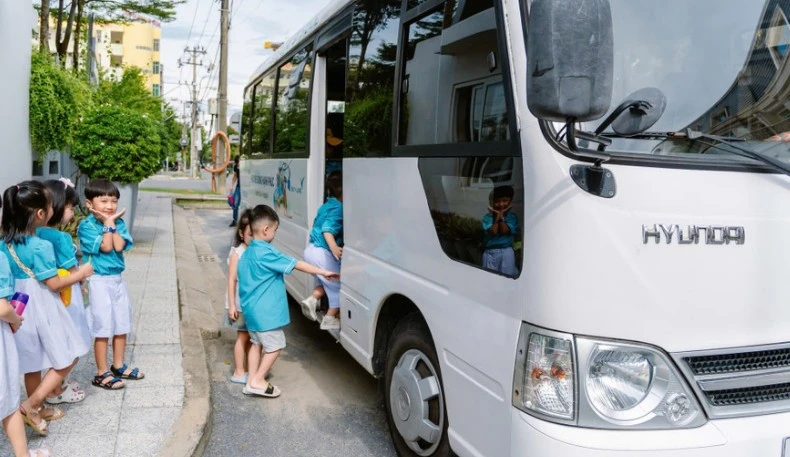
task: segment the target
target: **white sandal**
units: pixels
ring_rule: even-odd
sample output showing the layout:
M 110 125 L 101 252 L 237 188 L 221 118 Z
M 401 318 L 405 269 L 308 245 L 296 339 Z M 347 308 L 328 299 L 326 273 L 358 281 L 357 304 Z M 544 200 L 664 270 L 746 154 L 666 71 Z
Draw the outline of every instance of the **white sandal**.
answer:
M 84 391 L 75 390 L 71 388 L 66 388 L 60 395 L 52 397 L 46 397 L 45 402 L 49 404 L 76 403 L 83 401 L 85 399 L 86 395 Z
M 38 449 L 29 449 L 28 453 L 29 457 L 54 457 L 48 449 L 40 448 Z

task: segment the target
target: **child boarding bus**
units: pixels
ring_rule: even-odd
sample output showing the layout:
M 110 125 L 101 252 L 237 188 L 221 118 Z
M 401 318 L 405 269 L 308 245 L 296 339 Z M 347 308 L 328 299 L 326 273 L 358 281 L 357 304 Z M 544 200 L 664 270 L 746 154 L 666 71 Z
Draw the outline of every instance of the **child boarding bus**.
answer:
M 383 379 L 387 419 L 399 456 L 695 456 L 790 457 L 790 223 L 790 153 L 784 132 L 790 131 L 790 0 L 362 0 L 333 2 L 271 56 L 250 79 L 243 111 L 241 184 L 243 205 L 270 204 L 282 217 L 275 244 L 289 255 L 301 258 L 317 209 L 325 199 L 324 180 L 329 172 L 342 169 L 344 221 L 339 342 L 368 372 Z M 314 279 L 297 274 L 287 277 L 288 291 L 299 301 L 311 294 Z

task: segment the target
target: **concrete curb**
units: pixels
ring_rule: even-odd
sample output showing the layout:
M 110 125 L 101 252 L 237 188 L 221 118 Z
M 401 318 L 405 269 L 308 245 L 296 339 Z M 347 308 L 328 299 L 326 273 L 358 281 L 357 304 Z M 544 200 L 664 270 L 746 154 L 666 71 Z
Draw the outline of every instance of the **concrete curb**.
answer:
M 224 309 L 224 299 L 226 280 L 223 272 L 217 263 L 201 263 L 200 259 L 211 252 L 204 234 L 194 221 L 194 213 L 177 205 L 176 201 L 180 197 L 172 196 L 172 204 L 179 297 L 180 330 L 182 349 L 182 364 L 185 386 L 185 397 L 180 416 L 173 428 L 173 432 L 159 456 L 164 457 L 201 457 L 211 437 L 212 418 L 210 378 L 204 341 L 220 337 L 220 318 Z

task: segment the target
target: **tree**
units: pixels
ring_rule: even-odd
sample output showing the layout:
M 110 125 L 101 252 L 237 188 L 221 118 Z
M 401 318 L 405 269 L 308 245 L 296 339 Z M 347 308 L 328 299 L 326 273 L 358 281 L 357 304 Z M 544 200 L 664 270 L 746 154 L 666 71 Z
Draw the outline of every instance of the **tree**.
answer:
M 49 0 L 41 0 L 40 25 L 39 32 L 40 50 L 48 54 L 50 53 L 49 44 L 49 21 L 42 19 L 50 17 L 50 9 Z
M 103 178 L 126 184 L 140 182 L 158 171 L 161 166 L 161 124 L 147 115 L 122 106 L 112 105 L 102 105 L 91 109 L 77 130 L 71 155 L 82 172 L 93 178 Z
M 96 99 L 99 104 L 113 104 L 131 109 L 138 112 L 148 114 L 157 119 L 161 118 L 162 102 L 160 98 L 152 95 L 145 85 L 145 79 L 140 69 L 136 67 L 127 67 L 119 80 L 107 79 L 102 79 L 99 83 L 96 94 Z
M 74 132 L 80 118 L 87 110 L 91 101 L 91 94 L 90 89 L 86 82 L 78 79 L 55 64 L 49 54 L 44 52 L 37 52 L 32 55 L 31 64 L 30 97 L 30 113 L 29 117 L 31 140 L 33 148 L 37 153 L 45 153 L 50 150 L 57 149 L 62 150 L 68 148 L 72 143 Z
M 187 0 L 72 0 L 67 6 L 64 0 L 58 0 L 58 7 L 54 15 L 57 23 L 56 28 L 56 50 L 61 64 L 65 65 L 66 58 L 71 38 L 71 34 L 76 22 L 76 33 L 79 34 L 83 11 L 87 9 L 95 13 L 99 19 L 105 22 L 125 22 L 130 20 L 130 14 L 144 14 L 166 22 L 173 20 L 176 14 L 175 8 Z M 48 19 L 51 15 L 50 0 L 41 0 L 40 11 L 40 28 L 42 48 L 49 52 L 48 43 L 44 43 L 48 34 Z M 79 55 L 79 36 L 77 35 L 73 49 L 75 57 Z M 68 6 L 68 15 L 65 11 Z

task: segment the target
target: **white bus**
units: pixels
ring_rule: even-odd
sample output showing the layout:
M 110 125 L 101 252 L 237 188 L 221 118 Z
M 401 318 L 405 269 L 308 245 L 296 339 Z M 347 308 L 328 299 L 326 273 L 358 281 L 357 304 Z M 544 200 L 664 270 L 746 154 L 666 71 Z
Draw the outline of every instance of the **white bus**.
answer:
M 269 204 L 282 215 L 275 245 L 290 255 L 301 258 L 317 208 L 324 202 L 324 179 L 328 171 L 342 169 L 344 222 L 339 342 L 369 373 L 383 379 L 387 419 L 399 456 L 731 456 L 790 457 L 790 240 L 790 151 L 782 133 L 790 130 L 790 0 L 360 0 L 337 0 L 321 12 L 262 65 L 249 80 L 243 113 L 241 182 L 243 206 Z M 289 293 L 299 301 L 312 291 L 313 279 L 296 273 L 286 279 Z

